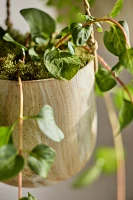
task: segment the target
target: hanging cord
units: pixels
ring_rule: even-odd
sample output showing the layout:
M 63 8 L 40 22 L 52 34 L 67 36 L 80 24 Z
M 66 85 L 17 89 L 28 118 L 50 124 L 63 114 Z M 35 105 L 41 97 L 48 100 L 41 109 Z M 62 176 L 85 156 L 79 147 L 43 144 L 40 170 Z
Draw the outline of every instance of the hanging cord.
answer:
M 10 21 L 10 6 L 11 8 L 10 0 L 7 0 L 6 3 L 6 13 L 7 17 L 5 21 L 6 27 L 7 25 L 7 30 L 10 30 L 12 27 L 12 23 Z
M 94 30 L 93 30 L 90 37 L 88 41 L 89 48 L 90 48 L 94 57 L 94 68 L 95 74 L 97 72 L 98 68 L 98 63 L 97 52 L 98 46 L 97 42 L 94 37 Z M 90 6 L 87 0 L 83 0 L 84 3 L 85 13 L 86 14 L 90 16 L 91 16 L 90 10 Z

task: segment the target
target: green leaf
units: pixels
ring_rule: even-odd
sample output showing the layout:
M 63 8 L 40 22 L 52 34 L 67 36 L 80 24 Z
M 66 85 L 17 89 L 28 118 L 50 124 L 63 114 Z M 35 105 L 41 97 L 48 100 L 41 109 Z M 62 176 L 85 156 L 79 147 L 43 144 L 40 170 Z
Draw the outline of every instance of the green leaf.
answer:
M 110 72 L 104 68 L 100 66 L 95 76 L 96 77 L 96 81 L 99 88 L 102 92 L 105 92 L 110 90 L 114 87 L 116 86 L 116 82 L 112 76 L 111 72 Z
M 55 159 L 55 152 L 53 148 L 52 150 L 52 148 L 42 144 L 38 145 L 31 151 L 31 152 L 28 158 L 28 164 L 31 169 L 38 175 L 41 177 L 46 178 Z
M 110 17 L 113 18 L 117 16 L 120 12 L 123 6 L 124 2 L 124 0 L 117 0 L 117 1 L 114 6 L 112 10 L 109 14 Z
M 71 55 L 75 55 L 75 51 L 74 46 L 72 42 L 68 41 L 68 49 L 71 54 Z
M 0 148 L 0 181 L 3 181 L 11 178 L 15 176 L 23 169 L 24 165 L 24 160 L 22 156 L 18 155 L 17 156 L 17 152 L 14 146 L 12 145 L 5 145 Z
M 63 28 L 60 33 L 56 36 L 56 39 L 59 39 L 63 37 L 68 33 L 70 32 L 70 30 L 68 26 L 64 28 Z
M 109 31 L 105 31 L 104 36 L 104 43 L 106 47 L 108 50 L 109 51 L 113 54 L 117 56 L 120 56 L 126 49 L 126 42 L 123 34 L 121 30 L 117 26 L 113 25 L 111 27 L 110 25 L 110 29 Z
M 124 20 L 120 21 L 119 22 L 119 23 L 124 29 L 128 39 L 129 44 L 130 43 L 130 39 L 129 28 L 128 23 Z
M 121 109 L 119 113 L 119 117 L 120 129 L 121 130 L 127 126 L 131 121 L 132 123 L 133 117 L 133 104 L 131 102 L 124 100 L 124 102 Z
M 11 127 L 7 127 L 4 126 L 0 127 L 0 147 L 9 143 L 11 134 L 12 132 Z
M 122 88 L 118 88 L 118 86 L 115 90 L 115 94 L 113 96 L 113 100 L 115 105 L 118 110 L 120 110 L 123 104 L 123 92 Z
M 31 31 L 31 35 L 34 40 L 36 37 L 40 37 L 41 36 L 45 38 L 47 37 L 45 36 L 51 36 L 55 31 L 56 25 L 54 19 L 52 18 L 46 13 L 42 11 L 35 8 L 27 8 L 29 9 L 24 9 L 20 11 L 20 12 L 25 19 L 28 23 L 30 27 Z
M 91 184 L 99 178 L 102 172 L 103 161 L 101 161 L 99 160 L 95 165 L 79 175 L 77 179 L 75 180 L 73 184 L 74 188 L 80 188 L 85 187 Z
M 120 63 L 119 61 L 112 69 L 112 70 L 115 74 L 116 77 L 118 77 L 122 71 L 123 69 L 123 67 Z
M 36 37 L 35 40 L 36 43 L 40 45 L 47 45 L 49 41 L 49 39 L 47 38 L 40 37 Z
M 76 56 L 72 56 L 69 52 L 60 52 L 58 49 L 50 50 L 49 49 L 45 52 L 44 57 L 44 63 L 49 72 L 56 78 L 63 80 L 69 80 L 73 78 L 76 74 L 78 71 L 80 67 L 81 63 L 80 59 Z
M 34 197 L 29 193 L 28 192 L 28 197 L 24 197 L 19 200 L 38 200 Z
M 26 48 L 26 47 L 19 43 L 15 41 L 9 33 L 6 33 L 3 37 L 4 40 L 12 43 L 18 46 L 25 51 L 29 50 Z
M 40 59 L 40 57 L 36 52 L 34 48 L 35 47 L 30 47 L 32 48 L 29 48 L 28 52 L 30 56 L 31 60 L 35 61 Z
M 126 86 L 126 87 L 128 90 L 133 100 L 133 82 L 132 82 L 127 85 Z M 123 97 L 126 101 L 130 101 L 131 103 L 131 100 L 129 96 L 125 90 L 123 88 Z
M 84 26 L 80 23 L 72 23 L 70 26 L 70 31 L 72 35 L 74 44 L 78 45 L 76 46 L 81 46 L 85 44 L 88 40 L 90 36 L 93 29 L 92 25 Z
M 97 31 L 99 32 L 103 32 L 103 29 L 100 23 L 99 22 L 95 22 L 95 24 L 97 27 Z
M 128 49 L 123 53 L 120 55 L 119 60 L 120 64 L 132 74 L 133 74 L 133 48 L 129 48 L 131 49 Z
M 102 172 L 106 174 L 111 174 L 115 172 L 116 172 L 117 168 L 116 155 L 115 149 L 110 147 L 103 147 L 105 148 L 100 148 L 96 150 L 96 155 L 95 153 L 96 159 L 96 160 L 100 160 L 103 161 Z
M 52 107 L 48 105 L 45 105 L 41 110 L 38 115 L 37 115 L 34 117 L 37 121 L 39 127 L 43 134 L 44 134 L 50 139 L 56 142 L 60 142 L 64 137 L 64 135 L 62 131 L 60 130 L 56 124 L 54 117 L 54 113 Z

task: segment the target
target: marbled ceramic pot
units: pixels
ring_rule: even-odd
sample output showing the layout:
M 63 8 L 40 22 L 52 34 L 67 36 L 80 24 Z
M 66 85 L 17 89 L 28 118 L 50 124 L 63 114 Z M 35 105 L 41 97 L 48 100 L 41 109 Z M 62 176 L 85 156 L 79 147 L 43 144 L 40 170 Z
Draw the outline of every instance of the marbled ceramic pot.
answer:
M 55 162 L 48 176 L 47 180 L 45 180 L 32 173 L 31 172 L 28 167 L 25 167 L 23 174 L 23 187 L 37 187 L 51 184 L 68 179 L 70 177 L 80 170 L 86 163 L 90 157 L 91 153 L 92 153 L 96 138 L 97 125 L 97 121 L 95 105 L 95 100 L 93 91 L 94 83 L 94 72 L 93 61 L 86 66 L 87 67 L 82 68 L 72 80 L 68 81 L 63 81 L 55 79 L 24 81 L 22 82 L 23 86 L 24 100 L 24 115 L 34 115 L 39 112 L 43 105 L 47 104 L 51 105 L 54 110 L 56 122 L 63 132 L 65 136 L 64 140 L 60 143 L 56 143 L 51 141 L 42 134 L 39 129 L 35 121 L 33 120 L 24 121 L 23 132 L 23 149 L 32 149 L 36 145 L 41 143 L 46 144 L 54 148 L 57 153 Z M 10 125 L 18 118 L 19 114 L 19 88 L 18 83 L 14 81 L 4 80 L 0 80 L 0 125 Z M 19 136 L 17 127 L 13 134 L 14 141 L 16 146 L 18 145 Z M 17 185 L 17 178 L 14 179 L 6 182 L 11 185 Z

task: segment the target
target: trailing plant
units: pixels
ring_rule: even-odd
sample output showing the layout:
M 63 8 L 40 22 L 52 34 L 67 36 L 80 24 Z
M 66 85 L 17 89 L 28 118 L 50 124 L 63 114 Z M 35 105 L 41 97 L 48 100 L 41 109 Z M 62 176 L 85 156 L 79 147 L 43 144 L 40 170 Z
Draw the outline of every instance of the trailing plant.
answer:
M 39 113 L 34 116 L 23 116 L 23 95 L 22 80 L 43 79 L 54 77 L 63 81 L 72 79 L 77 74 L 80 69 L 86 65 L 89 61 L 94 60 L 96 76 L 96 92 L 103 96 L 108 104 L 110 119 L 112 125 L 115 144 L 115 148 L 106 148 L 98 149 L 96 153 L 96 161 L 93 167 L 85 172 L 75 181 L 74 186 L 77 187 L 83 187 L 91 183 L 99 177 L 103 173 L 111 173 L 118 169 L 118 183 L 119 181 L 119 166 L 122 166 L 124 177 L 124 153 L 122 141 L 120 133 L 133 119 L 132 110 L 133 112 L 132 83 L 125 85 L 119 77 L 120 74 L 125 68 L 132 76 L 133 72 L 133 49 L 130 45 L 130 41 L 128 25 L 126 21 L 120 21 L 118 22 L 112 18 L 117 16 L 123 6 L 123 0 L 118 0 L 110 13 L 105 17 L 98 19 L 90 15 L 88 0 L 84 0 L 85 14 L 80 14 L 81 21 L 75 22 L 62 29 L 59 34 L 55 34 L 56 26 L 56 21 L 46 13 L 34 8 L 23 9 L 20 12 L 29 25 L 30 29 L 30 33 L 23 35 L 14 30 L 10 22 L 9 9 L 9 0 L 7 2 L 8 12 L 7 23 L 7 30 L 0 29 L 0 47 L 4 49 L 0 53 L 0 79 L 18 80 L 20 92 L 20 112 L 19 119 L 14 122 L 11 126 L 6 127 L 4 126 L 0 127 L 0 164 L 0 181 L 3 181 L 19 174 L 19 191 L 18 198 L 22 200 L 32 200 L 36 199 L 30 194 L 26 197 L 22 198 L 21 190 L 22 184 L 22 174 L 21 172 L 24 166 L 24 159 L 22 153 L 24 151 L 22 141 L 22 133 L 23 121 L 31 119 L 36 120 L 40 129 L 47 137 L 55 142 L 60 142 L 64 136 L 62 132 L 57 126 L 55 122 L 52 108 L 48 105 L 44 106 Z M 51 147 L 41 144 L 34 147 L 32 151 L 28 152 L 28 165 L 35 173 L 44 178 L 46 178 L 49 171 L 54 161 L 55 156 L 55 152 Z M 93 33 L 93 27 L 95 26 L 98 32 L 103 32 L 102 23 L 108 23 L 110 27 L 110 30 L 104 32 L 103 40 L 107 50 L 118 58 L 116 65 L 111 68 L 100 55 L 97 55 L 97 45 Z M 113 110 L 113 118 L 110 114 L 112 111 L 112 104 L 108 95 L 104 94 L 117 86 L 117 82 L 123 87 L 117 89 L 118 93 L 116 98 L 116 102 L 120 101 L 122 106 L 119 109 L 118 122 Z M 17 124 L 19 124 L 19 132 L 20 138 L 19 149 L 16 149 L 13 143 L 12 132 Z M 114 123 L 113 119 L 116 118 L 115 123 Z M 99 62 L 97 66 L 97 58 Z M 123 187 L 123 192 L 125 191 Z

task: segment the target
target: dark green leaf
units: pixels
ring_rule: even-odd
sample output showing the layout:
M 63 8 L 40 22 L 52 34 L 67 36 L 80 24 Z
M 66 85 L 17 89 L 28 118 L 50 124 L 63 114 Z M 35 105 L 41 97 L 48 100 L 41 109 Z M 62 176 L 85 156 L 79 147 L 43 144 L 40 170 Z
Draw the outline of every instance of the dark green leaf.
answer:
M 128 39 L 129 44 L 130 43 L 130 39 L 129 28 L 127 22 L 123 20 L 124 21 L 119 21 L 119 23 L 124 29 Z
M 5 30 L 4 31 L 2 27 L 0 27 L 0 38 L 3 38 L 4 34 L 6 33 Z
M 39 127 L 43 134 L 44 134 L 50 139 L 56 142 L 60 142 L 64 137 L 64 134 L 63 133 L 56 124 L 54 117 L 54 113 L 52 107 L 48 105 L 45 105 L 41 110 L 38 115 L 34 117 L 37 121 Z
M 73 186 L 76 188 L 80 188 L 85 187 L 91 184 L 99 178 L 102 172 L 103 162 L 103 160 L 101 163 L 100 159 L 95 165 L 79 175 L 78 177 L 74 182 Z
M 6 33 L 3 37 L 4 40 L 12 43 L 18 46 L 25 51 L 29 50 L 26 48 L 26 47 L 19 43 L 15 41 L 9 33 Z
M 107 147 L 103 147 L 105 148 L 101 148 L 97 149 L 96 154 L 96 160 L 100 160 L 103 161 L 102 172 L 106 174 L 111 174 L 115 172 L 116 172 L 117 168 L 116 155 L 115 149 L 110 147 L 111 148 Z
M 72 42 L 68 41 L 68 49 L 71 54 L 71 55 L 75 55 L 75 51 L 74 46 Z
M 110 29 L 109 31 L 105 31 L 104 36 L 104 43 L 106 47 L 108 50 L 109 51 L 113 54 L 117 56 L 120 56 L 126 49 L 126 42 L 123 34 L 121 30 L 117 26 L 113 25 L 111 27 L 110 25 Z
M 56 36 L 56 39 L 59 39 L 63 37 L 68 33 L 70 32 L 70 30 L 68 26 L 64 28 L 63 28 L 60 33 Z
M 133 74 L 133 48 L 129 48 L 131 49 L 127 49 L 125 52 L 120 55 L 119 60 L 120 64 L 125 68 L 132 74 Z
M 18 155 L 17 156 L 17 152 L 14 146 L 12 145 L 5 145 L 7 146 L 2 146 L 0 149 L 0 181 L 3 181 L 11 178 L 15 176 L 23 169 L 24 165 L 24 160 L 22 156 Z
M 2 126 L 4 127 L 0 127 L 0 147 L 9 143 L 10 138 L 12 131 L 11 132 L 11 127 L 6 127 Z
M 112 19 L 113 18 L 117 16 L 120 12 L 123 6 L 124 2 L 124 0 L 117 0 L 117 1 L 114 6 L 112 10 L 109 15 Z
M 31 60 L 35 61 L 40 59 L 39 55 L 37 54 L 34 48 L 35 47 L 31 47 L 28 51 L 29 54 L 31 58 Z
M 46 178 L 53 163 L 55 159 L 55 152 L 53 148 L 52 150 L 52 148 L 42 144 L 41 145 L 37 145 L 31 152 L 28 158 L 28 164 L 31 169 L 38 175 L 41 177 Z
M 123 66 L 118 62 L 112 69 L 112 70 L 115 74 L 116 77 L 118 77 L 122 71 L 123 70 Z
M 20 12 L 25 19 L 28 23 L 30 27 L 31 31 L 31 35 L 34 40 L 36 37 L 40 37 L 41 36 L 45 38 L 48 36 L 51 36 L 55 31 L 56 26 L 55 23 L 54 19 L 52 18 L 46 13 L 40 10 L 33 8 L 27 8 L 29 9 L 24 9 L 20 11 Z
M 121 130 L 127 126 L 131 121 L 132 123 L 133 117 L 133 104 L 131 102 L 124 100 L 124 102 L 120 111 L 119 116 L 120 130 Z
M 92 25 L 84 26 L 80 23 L 72 23 L 70 26 L 70 31 L 72 35 L 74 44 L 78 45 L 76 46 L 81 46 L 85 44 L 88 40 L 91 34 L 92 30 L 93 30 Z
M 76 56 L 72 56 L 69 52 L 61 52 L 57 49 L 53 49 L 55 50 L 47 50 L 44 55 L 44 63 L 49 72 L 55 77 L 62 80 L 69 80 L 73 78 L 76 74 L 78 71 L 80 67 L 81 63 L 80 59 Z
M 110 72 L 104 68 L 103 68 L 100 66 L 97 73 L 96 72 L 96 76 L 95 74 L 97 84 L 100 90 L 103 92 L 109 91 L 111 89 L 116 86 L 116 82 L 112 76 L 111 72 Z

